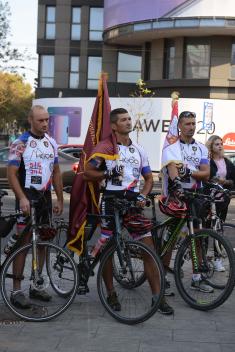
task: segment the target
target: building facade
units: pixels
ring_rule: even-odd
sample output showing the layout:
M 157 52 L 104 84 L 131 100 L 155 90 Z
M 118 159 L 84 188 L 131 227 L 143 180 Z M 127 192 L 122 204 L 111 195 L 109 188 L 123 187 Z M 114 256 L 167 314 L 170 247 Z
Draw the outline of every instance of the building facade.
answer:
M 187 0 L 103 0 L 39 0 L 38 9 L 38 34 L 37 49 L 39 56 L 39 68 L 38 87 L 36 91 L 36 97 L 58 97 L 60 90 L 64 96 L 92 96 L 96 95 L 98 78 L 101 70 L 108 73 L 109 78 L 108 83 L 110 96 L 128 97 L 135 88 L 135 83 L 141 77 L 158 97 L 169 97 L 173 90 L 178 90 L 183 98 L 202 98 L 235 99 L 235 9 L 234 0 Z

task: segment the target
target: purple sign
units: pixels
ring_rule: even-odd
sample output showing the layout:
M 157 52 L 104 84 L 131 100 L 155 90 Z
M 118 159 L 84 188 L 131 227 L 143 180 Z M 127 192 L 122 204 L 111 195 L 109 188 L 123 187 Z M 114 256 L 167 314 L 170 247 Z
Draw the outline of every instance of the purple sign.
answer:
M 188 1 L 184 0 L 104 0 L 104 29 L 106 29 L 126 23 L 139 21 L 148 20 L 159 18 L 165 15 L 169 12 L 173 10 L 180 5 Z

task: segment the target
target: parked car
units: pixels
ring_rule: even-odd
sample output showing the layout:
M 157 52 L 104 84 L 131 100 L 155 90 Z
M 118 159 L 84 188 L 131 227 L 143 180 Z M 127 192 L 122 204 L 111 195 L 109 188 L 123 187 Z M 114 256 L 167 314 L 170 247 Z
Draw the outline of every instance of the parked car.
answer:
M 68 155 L 74 156 L 75 158 L 80 159 L 80 156 L 82 152 L 83 148 L 79 147 L 74 148 L 76 147 L 72 148 L 68 148 L 60 149 L 58 150 Z
M 59 163 L 61 171 L 63 183 L 64 186 L 71 186 L 73 181 L 73 178 L 75 174 L 74 165 L 77 161 L 78 163 L 79 158 L 76 157 L 59 149 L 58 151 L 58 155 Z M 7 147 L 3 147 L 5 148 L 0 148 L 0 188 L 9 188 L 9 186 L 7 178 L 7 166 L 9 150 L 11 148 Z

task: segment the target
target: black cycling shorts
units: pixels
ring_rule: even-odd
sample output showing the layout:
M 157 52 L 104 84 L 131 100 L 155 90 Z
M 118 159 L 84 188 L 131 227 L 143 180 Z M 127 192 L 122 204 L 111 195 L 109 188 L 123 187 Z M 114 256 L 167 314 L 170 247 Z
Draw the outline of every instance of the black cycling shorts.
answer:
M 50 224 L 51 220 L 52 212 L 52 202 L 51 191 L 47 190 L 48 191 L 36 191 L 28 189 L 24 189 L 24 192 L 26 196 L 30 201 L 34 200 L 38 201 L 35 208 L 36 214 L 36 222 L 39 224 Z M 23 216 L 23 215 L 17 218 L 17 225 L 25 225 L 27 224 L 29 220 L 29 216 Z M 20 210 L 19 204 L 19 200 L 17 198 L 16 200 L 16 211 Z

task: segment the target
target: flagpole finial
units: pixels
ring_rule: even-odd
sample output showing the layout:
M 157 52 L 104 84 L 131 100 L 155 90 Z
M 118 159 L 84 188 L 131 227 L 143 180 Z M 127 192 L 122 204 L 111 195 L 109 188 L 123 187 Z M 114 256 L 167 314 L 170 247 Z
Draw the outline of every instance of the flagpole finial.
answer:
M 178 91 L 174 91 L 171 93 L 172 103 L 172 108 L 173 106 L 175 103 L 175 102 L 179 100 L 180 93 Z
M 171 94 L 171 98 L 174 100 L 178 100 L 180 95 L 181 94 L 177 91 L 173 91 Z
M 107 82 L 108 78 L 108 73 L 106 72 L 101 72 L 99 79 L 100 78 L 101 79 L 105 79 Z

